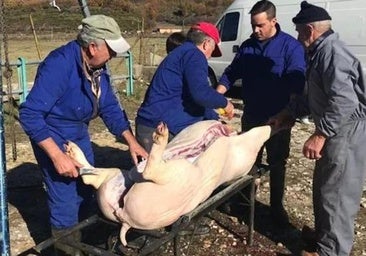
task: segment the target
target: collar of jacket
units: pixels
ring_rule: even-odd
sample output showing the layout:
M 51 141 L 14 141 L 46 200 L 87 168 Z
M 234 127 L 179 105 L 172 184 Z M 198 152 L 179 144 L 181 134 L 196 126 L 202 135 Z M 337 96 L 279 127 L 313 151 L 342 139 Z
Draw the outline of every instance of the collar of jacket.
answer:
M 335 32 L 331 29 L 325 32 L 319 37 L 308 47 L 307 51 L 310 58 L 314 55 L 318 47 L 324 40 L 326 38 L 330 35 L 334 33 Z

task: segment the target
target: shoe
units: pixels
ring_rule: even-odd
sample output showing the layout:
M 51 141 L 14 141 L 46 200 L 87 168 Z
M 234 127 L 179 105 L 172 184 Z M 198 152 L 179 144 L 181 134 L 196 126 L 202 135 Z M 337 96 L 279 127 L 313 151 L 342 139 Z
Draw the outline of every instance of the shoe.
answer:
M 310 252 L 303 250 L 301 252 L 301 256 L 318 256 L 320 255 L 316 252 Z
M 316 235 L 315 230 L 306 225 L 304 225 L 301 231 L 301 237 L 303 241 L 309 245 L 315 245 L 316 243 Z
M 284 227 L 290 225 L 290 223 L 288 215 L 285 209 L 282 207 L 279 208 L 271 207 L 270 211 L 272 219 L 274 223 L 281 227 Z
M 304 116 L 296 120 L 299 122 L 303 124 L 309 125 L 313 123 L 313 120 L 311 116 Z
M 187 228 L 180 231 L 178 233 L 179 236 L 194 235 L 204 235 L 209 233 L 210 232 L 210 228 L 208 225 L 202 224 L 200 224 L 196 225 L 192 224 L 187 227 Z
M 306 124 L 307 125 L 311 124 L 311 122 L 307 116 L 302 118 L 301 117 L 300 121 L 302 124 Z

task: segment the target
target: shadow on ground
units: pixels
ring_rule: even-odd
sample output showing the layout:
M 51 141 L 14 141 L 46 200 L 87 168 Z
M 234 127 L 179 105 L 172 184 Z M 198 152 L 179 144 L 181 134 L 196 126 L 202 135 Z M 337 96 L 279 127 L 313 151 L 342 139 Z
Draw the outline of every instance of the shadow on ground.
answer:
M 270 208 L 269 206 L 258 201 L 255 202 L 254 233 L 253 242 L 252 246 L 247 246 L 246 253 L 250 255 L 276 256 L 285 255 L 299 255 L 304 245 L 301 240 L 301 231 L 294 225 L 280 226 L 276 223 L 275 223 L 270 214 Z M 231 216 L 237 218 L 239 223 L 245 223 L 247 226 L 249 222 L 249 206 L 241 202 L 240 196 L 235 195 L 225 204 L 225 203 L 218 208 L 220 214 L 213 218 L 218 224 L 227 216 Z M 235 236 L 239 236 L 233 230 L 236 228 L 229 222 L 224 222 L 220 224 L 226 229 L 232 231 Z M 231 208 L 227 208 L 229 204 Z
M 29 162 L 27 162 L 7 171 L 7 197 L 9 204 L 16 208 L 22 218 L 10 219 L 11 224 L 16 227 L 25 224 L 29 233 L 35 244 L 38 244 L 52 236 L 51 235 L 49 220 L 49 214 L 47 204 L 47 196 L 46 191 L 43 185 L 41 172 L 36 164 Z M 93 143 L 93 147 L 95 155 L 95 166 L 103 166 L 104 168 L 115 167 L 126 169 L 128 169 L 132 167 L 130 152 L 121 150 L 111 147 L 100 147 Z M 31 248 L 28 249 L 19 255 L 29 255 Z M 21 236 L 27 237 L 29 234 L 21 234 Z M 42 255 L 49 255 L 47 253 Z
M 7 176 L 8 182 L 8 197 L 9 203 L 15 207 L 19 212 L 23 220 L 18 220 L 20 224 L 24 221 L 33 240 L 37 244 L 50 237 L 50 232 L 48 220 L 48 213 L 46 199 L 46 194 L 42 184 L 42 176 L 36 164 L 32 163 L 25 163 L 9 171 Z M 292 255 L 298 255 L 302 246 L 300 236 L 300 232 L 295 226 L 291 226 L 284 228 L 279 227 L 274 224 L 269 214 L 269 207 L 257 201 L 255 207 L 255 232 L 252 246 L 238 246 L 233 255 L 259 255 L 263 256 Z M 207 217 L 214 219 L 216 224 L 226 230 L 240 241 L 244 241 L 248 233 L 248 227 L 242 223 L 247 224 L 248 208 L 239 205 L 230 215 L 216 210 L 212 211 Z M 132 163 L 129 151 L 120 150 L 112 147 L 103 147 L 93 144 L 95 155 L 95 166 L 106 167 L 104 168 L 113 167 L 128 169 L 132 166 Z M 191 253 L 195 248 L 199 248 L 205 244 L 205 239 L 216 241 L 220 235 L 217 230 L 211 228 L 210 234 L 202 237 L 195 238 L 191 245 Z M 172 255 L 165 253 L 169 250 L 169 244 L 159 249 L 156 255 Z M 181 240 L 181 247 L 185 248 L 187 243 L 190 243 L 191 238 Z M 233 222 L 229 216 L 237 217 L 239 221 Z M 100 230 L 100 226 L 96 229 L 92 228 L 88 232 L 92 233 L 96 230 Z M 19 255 L 30 255 L 25 251 Z M 219 244 L 225 244 L 221 237 Z M 230 247 L 229 243 L 223 250 Z M 221 255 L 218 251 L 216 255 Z M 44 255 L 50 255 L 46 253 Z

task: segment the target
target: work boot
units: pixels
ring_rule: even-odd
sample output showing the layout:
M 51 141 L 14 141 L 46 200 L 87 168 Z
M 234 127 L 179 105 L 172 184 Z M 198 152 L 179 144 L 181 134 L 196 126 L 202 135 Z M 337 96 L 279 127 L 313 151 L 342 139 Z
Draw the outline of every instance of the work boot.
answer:
M 52 228 L 51 231 L 53 237 L 56 238 L 63 237 L 59 239 L 61 240 L 55 242 L 54 246 L 55 250 L 55 254 L 58 256 L 70 255 L 71 256 L 84 256 L 83 252 L 78 249 L 68 245 L 62 242 L 64 241 L 67 243 L 68 241 L 73 242 L 80 242 L 81 240 L 81 232 L 78 230 L 68 235 L 64 236 L 64 233 L 70 231 L 73 227 L 70 228 L 58 229 Z
M 315 230 L 306 225 L 304 225 L 301 231 L 301 237 L 304 242 L 308 245 L 315 248 L 316 244 L 316 235 Z
M 271 205 L 270 212 L 271 216 L 274 223 L 281 227 L 285 227 L 289 225 L 290 224 L 288 215 L 286 211 L 283 207 L 272 207 Z

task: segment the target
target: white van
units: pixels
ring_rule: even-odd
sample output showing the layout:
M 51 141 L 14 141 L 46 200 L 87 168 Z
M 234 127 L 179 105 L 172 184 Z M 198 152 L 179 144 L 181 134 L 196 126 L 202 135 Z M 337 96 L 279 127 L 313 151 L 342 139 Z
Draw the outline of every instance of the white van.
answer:
M 213 58 L 209 59 L 209 76 L 211 84 L 215 85 L 225 69 L 233 60 L 234 56 L 242 42 L 249 38 L 252 31 L 249 12 L 257 0 L 235 0 L 223 13 L 216 24 L 219 30 L 222 41 L 220 47 L 223 57 Z M 358 58 L 361 62 L 366 77 L 366 7 L 365 0 L 309 0 L 308 2 L 324 8 L 327 10 L 332 18 L 332 26 L 333 30 L 339 33 L 341 39 L 348 45 L 350 49 Z M 297 34 L 292 19 L 300 10 L 300 0 L 270 0 L 276 5 L 278 23 L 283 31 L 292 35 L 297 39 Z M 230 96 L 236 97 L 240 94 L 234 89 Z M 240 85 L 241 81 L 237 81 L 237 85 Z

